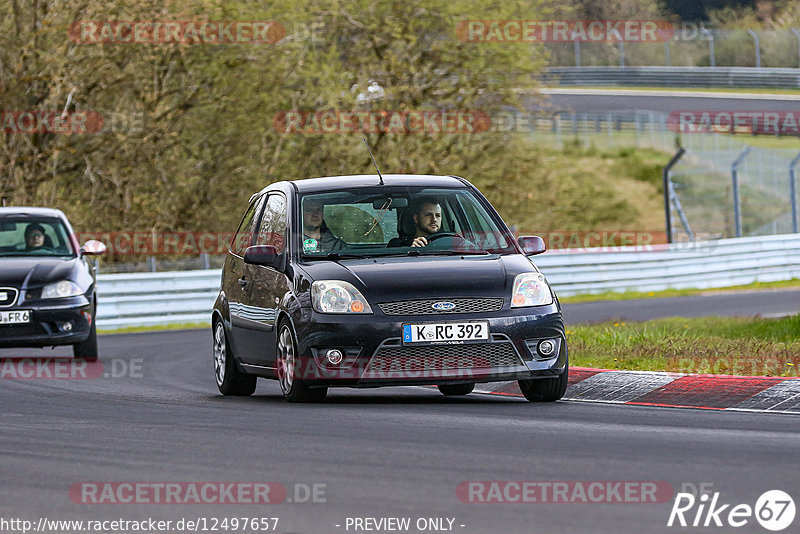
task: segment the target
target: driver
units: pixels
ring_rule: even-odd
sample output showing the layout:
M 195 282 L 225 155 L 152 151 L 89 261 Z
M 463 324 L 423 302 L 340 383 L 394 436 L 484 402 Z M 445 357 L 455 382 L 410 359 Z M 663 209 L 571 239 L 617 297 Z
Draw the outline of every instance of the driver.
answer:
M 37 223 L 32 223 L 27 226 L 25 232 L 25 242 L 27 250 L 36 249 L 43 247 L 45 242 L 45 232 L 43 227 Z
M 419 201 L 413 214 L 413 219 L 415 227 L 415 234 L 390 240 L 389 246 L 400 246 L 423 247 L 428 245 L 430 236 L 440 231 L 442 222 L 442 211 L 440 203 L 433 198 L 424 198 Z

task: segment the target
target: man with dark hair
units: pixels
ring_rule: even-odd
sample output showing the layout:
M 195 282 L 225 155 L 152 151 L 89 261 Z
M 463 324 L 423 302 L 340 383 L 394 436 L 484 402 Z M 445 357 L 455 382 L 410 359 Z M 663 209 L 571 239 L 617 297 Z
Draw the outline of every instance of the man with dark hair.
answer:
M 412 216 L 414 223 L 414 235 L 403 236 L 393 239 L 389 242 L 388 246 L 400 246 L 425 247 L 428 243 L 429 236 L 440 231 L 442 223 L 442 211 L 440 203 L 434 198 L 430 197 L 425 197 L 418 201 Z
M 45 230 L 39 223 L 30 223 L 25 230 L 25 242 L 27 250 L 36 249 L 45 245 Z

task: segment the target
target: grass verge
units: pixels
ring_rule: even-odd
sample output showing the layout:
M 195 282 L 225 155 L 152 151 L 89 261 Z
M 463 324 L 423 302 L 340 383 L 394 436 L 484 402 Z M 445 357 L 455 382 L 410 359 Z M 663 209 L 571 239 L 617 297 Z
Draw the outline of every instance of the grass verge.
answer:
M 743 88 L 721 87 L 676 87 L 642 86 L 560 86 L 556 87 L 549 87 L 549 89 L 581 89 L 626 91 L 652 91 L 656 92 L 660 91 L 681 92 L 716 92 L 738 94 L 790 95 L 795 96 L 800 94 L 800 89 L 786 88 Z
M 201 329 L 210 328 L 210 322 L 203 322 L 199 323 L 184 323 L 165 325 L 141 326 L 126 327 L 113 329 L 108 329 L 98 328 L 98 334 L 111 334 L 140 333 L 145 332 L 171 331 L 178 330 Z
M 796 377 L 800 376 L 800 314 L 790 317 L 775 319 L 709 317 L 705 318 L 671 318 L 642 322 L 615 322 L 567 327 L 567 335 L 571 366 L 627 370 L 663 371 L 685 373 Z
M 559 298 L 561 303 L 577 303 L 607 301 L 618 301 L 648 298 L 661 298 L 700 295 L 738 291 L 765 290 L 787 288 L 800 288 L 800 279 L 793 279 L 784 281 L 770 282 L 755 282 L 751 284 L 719 288 L 701 289 L 672 289 L 660 291 L 642 292 L 635 291 L 621 292 L 605 292 L 593 294 L 577 295 Z

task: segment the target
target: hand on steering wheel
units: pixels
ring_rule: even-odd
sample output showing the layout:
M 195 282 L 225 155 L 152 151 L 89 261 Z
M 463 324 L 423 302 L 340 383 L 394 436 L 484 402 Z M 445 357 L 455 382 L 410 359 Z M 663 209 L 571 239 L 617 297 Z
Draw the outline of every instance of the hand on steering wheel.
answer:
M 440 232 L 442 233 L 438 233 L 430 235 L 427 239 L 428 244 L 429 244 L 434 241 L 443 237 L 461 237 L 457 234 L 452 232 Z

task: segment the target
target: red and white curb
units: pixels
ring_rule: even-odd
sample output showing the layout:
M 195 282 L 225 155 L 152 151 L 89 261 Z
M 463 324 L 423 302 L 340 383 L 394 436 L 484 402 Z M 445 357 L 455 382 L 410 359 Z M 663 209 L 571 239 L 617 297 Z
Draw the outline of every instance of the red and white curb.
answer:
M 800 379 L 777 377 L 752 377 L 721 375 L 698 375 L 675 373 L 640 371 L 624 371 L 584 368 L 570 368 L 569 384 L 563 400 L 639 405 L 724 410 L 800 414 Z M 476 392 L 522 397 L 516 382 L 478 384 Z

